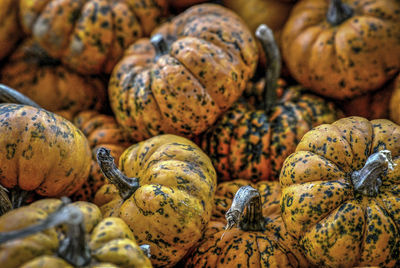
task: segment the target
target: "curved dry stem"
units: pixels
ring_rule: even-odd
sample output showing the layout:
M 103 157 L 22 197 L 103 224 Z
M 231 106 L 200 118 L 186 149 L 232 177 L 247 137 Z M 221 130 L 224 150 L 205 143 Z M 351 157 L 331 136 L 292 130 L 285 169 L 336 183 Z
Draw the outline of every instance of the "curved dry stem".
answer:
M 330 0 L 330 1 L 327 14 L 327 20 L 332 26 L 336 26 L 339 25 L 349 18 L 353 15 L 353 11 L 350 6 L 349 6 L 341 1 L 343 0 Z
M 140 245 L 140 247 L 141 249 L 148 258 L 151 258 L 151 254 L 150 245 L 146 244 L 142 244 L 144 245 Z
M 16 186 L 10 191 L 11 198 L 11 202 L 13 209 L 18 208 L 24 205 L 25 205 L 27 197 L 29 196 L 30 192 L 25 190 L 23 190 Z
M 107 148 L 101 147 L 97 151 L 97 161 L 100 167 L 102 172 L 107 179 L 118 188 L 120 196 L 125 200 L 131 196 L 139 187 L 139 182 L 138 178 L 129 178 L 118 169 L 114 162 L 114 158 L 111 156 L 110 152 Z
M 267 59 L 268 64 L 266 70 L 265 76 L 266 80 L 264 91 L 264 109 L 268 115 L 276 104 L 277 100 L 277 94 L 278 80 L 280 76 L 281 70 L 281 57 L 279 49 L 274 37 L 273 32 L 267 25 L 261 24 L 257 29 L 255 34 L 261 43 Z
M 156 60 L 160 57 L 169 53 L 169 45 L 167 41 L 162 34 L 156 34 L 151 37 L 150 42 L 153 46 L 155 49 L 156 54 L 155 56 L 155 60 Z
M 239 226 L 240 229 L 246 231 L 264 231 L 264 219 L 262 214 L 261 203 L 261 196 L 259 192 L 255 189 L 249 185 L 247 186 L 242 186 L 236 193 L 233 199 L 231 206 L 225 215 L 227 222 L 225 229 L 228 230 L 235 226 Z M 245 208 L 247 208 L 245 213 Z
M 3 103 L 11 103 L 27 105 L 32 106 L 37 108 L 41 108 L 39 105 L 32 100 L 26 96 L 15 90 L 3 84 L 0 84 L 0 102 Z
M 9 200 L 8 192 L 9 192 L 6 188 L 1 185 L 0 186 L 0 216 L 4 214 L 13 209 L 13 208 L 10 198 Z
M 354 171 L 351 175 L 352 182 L 354 187 L 355 191 L 364 195 L 373 197 L 379 193 L 379 189 L 382 184 L 381 176 L 389 170 L 393 170 L 396 165 L 393 161 L 389 150 L 382 150 L 373 154 L 368 158 L 363 168 L 357 171 Z

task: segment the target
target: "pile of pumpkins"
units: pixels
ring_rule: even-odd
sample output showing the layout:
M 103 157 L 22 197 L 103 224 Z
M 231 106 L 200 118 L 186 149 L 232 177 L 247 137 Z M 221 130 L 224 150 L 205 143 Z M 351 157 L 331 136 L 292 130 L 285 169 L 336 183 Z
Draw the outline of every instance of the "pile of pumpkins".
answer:
M 0 260 L 1 268 L 108 267 L 356 267 L 400 267 L 400 112 L 400 2 L 395 0 L 94 0 L 1 0 L 0 5 Z

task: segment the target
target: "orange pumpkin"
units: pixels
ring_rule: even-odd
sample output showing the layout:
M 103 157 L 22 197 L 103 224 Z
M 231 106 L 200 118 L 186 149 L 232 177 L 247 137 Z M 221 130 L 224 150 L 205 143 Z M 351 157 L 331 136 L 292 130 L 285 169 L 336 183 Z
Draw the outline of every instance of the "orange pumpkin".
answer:
M 59 116 L 43 109 L 27 105 L 17 104 L 1 103 L 0 109 L 0 184 L 10 190 L 14 207 L 21 206 L 28 192 L 35 192 L 42 196 L 55 197 L 71 194 L 81 187 L 89 174 L 91 154 L 88 142 L 83 133 L 70 122 Z M 5 95 L 11 99 L 16 96 L 10 88 L 0 85 L 0 98 Z
M 124 57 L 115 68 L 112 74 L 109 85 L 109 94 L 112 108 L 118 122 L 134 140 L 140 141 L 162 133 L 178 134 L 187 137 L 192 137 L 202 132 L 212 125 L 218 117 L 236 101 L 245 89 L 246 83 L 254 73 L 258 56 L 256 45 L 251 33 L 240 18 L 231 11 L 221 6 L 212 4 L 202 4 L 190 8 L 156 30 L 151 40 L 143 39 L 132 45 L 126 52 Z
M 213 216 L 200 243 L 187 258 L 186 267 L 194 268 L 207 267 L 306 267 L 310 265 L 300 251 L 300 247 L 295 239 L 288 234 L 281 218 L 279 202 L 281 193 L 279 182 L 262 182 L 250 185 L 247 180 L 236 180 L 236 181 L 220 183 L 217 187 L 213 212 Z
M 324 96 L 339 99 L 349 98 L 380 88 L 400 70 L 400 44 L 399 40 L 400 32 L 400 2 L 396 0 L 332 0 L 328 1 L 314 0 L 306 0 L 296 3 L 282 32 L 282 54 L 289 71 L 296 80 L 306 87 Z
M 69 0 L 65 1 L 51 0 L 20 0 L 20 20 L 25 32 L 30 33 L 48 53 L 53 57 L 61 60 L 73 69 L 85 74 L 97 74 L 102 72 L 109 73 L 122 55 L 125 48 L 141 37 L 149 35 L 166 11 L 166 0 L 145 0 L 141 1 L 133 0 L 116 1 L 104 0 Z
M 22 31 L 20 28 L 18 21 L 18 1 L 12 0 L 2 0 L 0 3 L 0 60 L 7 56 L 12 50 L 17 42 L 22 36 Z
M 0 72 L 0 81 L 17 90 L 33 100 L 45 109 L 57 113 L 62 112 L 69 119 L 81 110 L 89 109 L 100 110 L 104 108 L 106 100 L 106 81 L 100 77 L 88 76 L 84 76 L 70 70 L 64 66 L 59 61 L 49 57 L 45 51 L 32 39 L 27 39 L 22 43 L 3 66 Z

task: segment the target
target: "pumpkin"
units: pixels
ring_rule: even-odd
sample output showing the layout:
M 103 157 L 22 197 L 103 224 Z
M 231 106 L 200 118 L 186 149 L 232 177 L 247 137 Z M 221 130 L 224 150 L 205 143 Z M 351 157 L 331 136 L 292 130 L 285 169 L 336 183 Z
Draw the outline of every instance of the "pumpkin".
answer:
M 390 119 L 394 121 L 395 123 L 400 124 L 400 75 L 398 75 L 391 85 L 392 91 L 393 91 L 392 95 L 390 99 L 389 108 Z
M 207 2 L 207 0 L 168 0 L 168 4 L 174 9 L 180 11 L 191 6 L 205 2 Z
M 271 30 L 264 25 L 259 27 L 256 34 L 264 44 L 270 65 L 267 71 L 265 83 L 263 107 L 255 107 L 244 101 L 239 101 L 222 116 L 220 120 L 201 137 L 201 147 L 210 157 L 218 173 L 218 180 L 223 181 L 237 179 L 245 179 L 254 181 L 263 180 L 277 180 L 284 160 L 287 156 L 295 150 L 296 145 L 304 134 L 313 127 L 320 124 L 334 122 L 337 118 L 337 113 L 332 103 L 329 103 L 318 97 L 305 93 L 301 86 L 295 86 L 282 89 L 284 94 L 280 99 L 276 99 L 277 91 L 276 86 L 280 72 L 280 55 Z
M 17 90 L 33 100 L 45 109 L 57 113 L 61 111 L 66 112 L 70 112 L 72 116 L 84 109 L 91 109 L 100 110 L 104 108 L 106 100 L 106 83 L 99 77 L 84 76 L 70 70 L 64 66 L 58 61 L 48 56 L 46 52 L 32 39 L 27 39 L 22 43 L 3 66 L 0 72 L 0 81 L 5 84 Z M 66 119 L 70 119 L 68 115 Z
M 142 39 L 134 44 L 125 52 L 125 56 L 114 69 L 110 79 L 109 92 L 111 107 L 119 124 L 124 127 L 134 140 L 140 141 L 164 133 L 176 134 L 190 138 L 201 133 L 211 126 L 221 114 L 227 110 L 239 97 L 245 88 L 246 82 L 254 73 L 257 61 L 257 49 L 251 33 L 237 15 L 224 7 L 213 4 L 201 4 L 188 9 L 165 24 L 156 29 L 151 39 Z
M 289 233 L 295 236 L 308 260 L 319 267 L 341 267 L 364 266 L 399 267 L 400 238 L 399 189 L 400 167 L 400 126 L 386 119 L 368 120 L 361 117 L 347 117 L 330 124 L 323 124 L 306 133 L 298 145 L 295 152 L 286 159 L 280 175 L 282 194 L 280 203 L 283 220 Z
M 71 194 L 81 187 L 89 174 L 91 154 L 88 142 L 83 133 L 70 122 L 59 116 L 44 109 L 22 104 L 0 103 L 0 184 L 10 190 L 15 206 L 19 206 L 28 192 L 35 192 L 41 196 L 56 197 Z M 2 95 L 10 96 L 9 100 L 16 96 L 13 90 L 0 84 L 0 100 Z M 25 103 L 23 99 L 18 102 Z
M 7 56 L 11 52 L 15 45 L 22 36 L 22 31 L 20 28 L 18 21 L 18 6 L 15 0 L 2 0 L 0 4 L 0 60 Z
M 144 35 L 148 35 L 159 22 L 166 10 L 166 0 L 147 0 L 143 1 L 131 0 L 118 1 L 102 0 L 70 0 L 66 1 L 50 0 L 20 0 L 20 21 L 25 32 L 32 35 L 47 52 L 53 57 L 59 59 L 74 70 L 86 74 L 110 73 L 125 49 L 136 40 Z
M 305 258 L 301 253 L 295 239 L 288 234 L 281 219 L 279 202 L 281 193 L 279 182 L 270 182 L 264 181 L 252 186 L 245 179 L 236 181 L 220 183 L 216 191 L 215 205 L 213 211 L 216 216 L 214 220 L 210 222 L 203 238 L 192 254 L 188 256 L 186 267 L 305 267 L 309 266 Z
M 97 149 L 97 159 L 104 175 L 111 183 L 103 186 L 96 194 L 94 203 L 100 206 L 104 216 L 116 216 L 121 218 L 130 226 L 138 243 L 150 244 L 152 252 L 151 260 L 153 265 L 164 267 L 172 267 L 194 246 L 201 237 L 210 218 L 216 184 L 216 174 L 209 158 L 198 146 L 185 138 L 169 134 L 163 134 L 135 144 L 124 151 L 119 160 L 119 169 L 115 166 L 113 158 L 109 154 L 109 150 L 102 148 Z
M 400 70 L 400 57 L 393 55 L 400 55 L 400 43 L 397 39 L 400 35 L 400 3 L 396 0 L 332 0 L 328 1 L 307 0 L 298 2 L 294 7 L 282 32 L 282 52 L 284 60 L 292 76 L 301 84 L 324 96 L 339 99 L 350 98 L 380 88 Z
M 66 268 L 79 267 L 135 267 L 140 268 L 151 267 L 150 261 L 143 250 L 136 244 L 134 237 L 128 226 L 120 219 L 115 217 L 103 218 L 99 209 L 96 205 L 82 201 L 69 204 L 58 199 L 44 199 L 35 202 L 28 206 L 11 211 L 0 217 L 0 259 L 3 267 L 11 268 L 16 267 L 30 268 L 49 267 L 62 267 Z
M 99 147 L 104 147 L 110 150 L 115 162 L 118 163 L 120 155 L 132 144 L 118 125 L 113 116 L 100 113 L 94 110 L 87 110 L 79 113 L 73 120 L 74 124 L 84 133 L 87 138 L 92 151 L 92 157 L 90 173 L 88 178 L 78 191 L 77 191 L 70 197 L 72 200 L 91 201 L 94 199 L 94 195 L 101 186 L 105 184 L 106 180 L 101 171 L 96 159 L 96 152 Z

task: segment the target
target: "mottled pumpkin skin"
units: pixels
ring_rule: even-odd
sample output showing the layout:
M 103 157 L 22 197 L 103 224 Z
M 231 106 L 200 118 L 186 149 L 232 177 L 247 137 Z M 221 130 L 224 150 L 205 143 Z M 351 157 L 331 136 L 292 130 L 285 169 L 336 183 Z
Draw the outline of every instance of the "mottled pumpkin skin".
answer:
M 102 173 L 96 159 L 96 152 L 99 147 L 104 147 L 110 150 L 116 164 L 118 164 L 120 155 L 132 144 L 123 131 L 117 124 L 113 116 L 100 113 L 94 110 L 81 111 L 74 119 L 73 122 L 86 136 L 89 142 L 90 147 L 92 150 L 92 157 L 91 166 L 88 178 L 78 191 L 75 192 L 70 198 L 74 200 L 92 201 L 99 188 L 105 184 L 107 180 Z
M 50 111 L 57 113 L 61 111 L 70 113 L 72 116 L 82 110 L 89 109 L 100 110 L 104 108 L 106 101 L 106 82 L 99 77 L 91 76 L 84 76 L 70 70 L 64 66 L 60 62 L 49 57 L 39 45 L 31 39 L 26 39 L 9 58 L 0 71 L 0 82 L 15 89 L 33 100 L 43 108 Z
M 392 91 L 393 92 L 391 96 L 390 103 L 389 113 L 390 115 L 390 119 L 394 121 L 395 123 L 400 124 L 400 74 L 394 81 L 391 85 Z
M 170 46 L 169 53 L 155 58 L 155 49 L 147 39 L 143 39 L 132 45 L 126 52 L 124 57 L 115 68 L 112 74 L 109 85 L 109 93 L 111 105 L 118 122 L 126 129 L 133 139 L 140 141 L 164 133 L 176 134 L 187 137 L 192 137 L 202 132 L 212 125 L 218 117 L 232 105 L 242 93 L 248 80 L 254 73 L 258 57 L 256 44 L 251 32 L 247 28 L 242 20 L 231 11 L 221 6 L 210 4 L 201 4 L 188 9 L 165 24 L 156 29 L 152 34 L 162 34 L 167 40 L 176 39 Z
M 87 237 L 87 241 L 91 251 L 92 261 L 88 267 L 119 267 L 128 268 L 135 267 L 139 268 L 151 267 L 150 261 L 144 254 L 136 243 L 133 234 L 127 225 L 120 218 L 112 217 L 103 219 L 100 209 L 95 205 L 91 203 L 81 201 L 70 204 L 79 208 L 84 216 L 84 225 Z M 61 267 L 66 268 L 73 267 L 61 258 L 56 256 L 57 251 L 61 239 L 65 237 L 65 229 L 61 228 L 51 228 L 49 229 L 24 238 L 9 241 L 0 245 L 0 260 L 3 267 L 11 268 L 22 267 L 41 268 Z M 0 217 L 0 232 L 6 232 L 25 228 L 47 218 L 48 214 L 52 213 L 61 205 L 61 201 L 57 199 L 42 199 L 31 204 L 31 205 L 13 210 Z
M 22 36 L 22 31 L 19 25 L 18 20 L 18 6 L 17 1 L 13 0 L 2 0 L 0 3 L 0 60 L 7 56 L 12 50 L 17 42 Z
M 282 189 L 281 207 L 282 217 L 286 225 L 288 232 L 297 238 L 306 256 L 310 262 L 319 266 L 338 267 L 366 266 L 399 267 L 400 225 L 400 203 L 398 198 L 400 191 L 399 181 L 400 175 L 400 127 L 391 121 L 382 119 L 369 121 L 360 117 L 348 117 L 337 121 L 332 124 L 323 124 L 306 133 L 298 145 L 295 152 L 286 159 L 280 177 Z M 369 197 L 355 192 L 350 177 L 353 171 L 361 169 L 370 155 L 384 149 L 391 150 L 393 161 L 398 165 L 394 169 L 381 176 L 382 184 L 376 197 Z
M 202 136 L 201 148 L 209 155 L 218 174 L 218 180 L 223 181 L 237 179 L 244 179 L 253 181 L 266 180 L 277 180 L 284 160 L 290 154 L 295 150 L 297 144 L 305 133 L 313 127 L 323 123 L 330 123 L 336 121 L 338 114 L 333 104 L 313 95 L 302 92 L 300 86 L 286 88 L 280 103 L 275 106 L 268 117 L 264 110 L 257 109 L 242 100 L 238 102 L 222 116 L 220 120 Z
M 233 181 L 220 183 L 216 189 L 212 220 L 209 224 L 200 244 L 188 257 L 186 267 L 309 267 L 308 263 L 303 255 L 299 252 L 299 247 L 295 239 L 287 233 L 280 214 L 280 207 L 279 203 L 281 195 L 280 183 L 276 181 L 265 181 L 253 184 L 246 180 L 237 180 Z M 265 218 L 264 226 L 266 231 L 243 231 L 236 227 L 229 230 L 224 229 L 226 224 L 225 215 L 231 205 L 233 197 L 239 188 L 246 185 L 250 185 L 259 191 L 261 195 L 262 213 Z
M 396 0 L 342 0 L 342 2 L 348 4 L 354 11 L 353 15 L 342 23 L 333 27 L 326 19 L 329 1 L 311 0 L 299 1 L 296 5 L 295 5 L 283 30 L 282 37 L 282 54 L 286 64 L 294 78 L 303 85 L 324 96 L 340 99 L 352 97 L 379 88 L 400 70 L 400 57 L 393 55 L 400 55 L 400 3 Z
M 71 68 L 85 74 L 110 73 L 125 49 L 140 37 L 149 35 L 166 11 L 166 0 L 122 0 L 118 1 L 104 0 L 70 0 L 66 1 L 50 0 L 20 0 L 20 20 L 25 32 L 31 34 L 52 57 L 60 59 Z
M 121 199 L 114 185 L 107 184 L 102 187 L 96 195 L 94 202 L 100 206 L 104 216 L 119 216 L 130 226 L 139 244 L 150 244 L 152 256 L 151 260 L 154 266 L 170 267 L 177 263 L 196 243 L 201 237 L 210 218 L 216 184 L 216 174 L 210 160 L 204 152 L 192 142 L 182 137 L 166 134 L 157 136 L 129 147 L 121 156 L 119 162 L 119 167 L 126 176 L 138 178 L 140 187 L 125 201 Z
M 81 131 L 70 122 L 59 116 L 45 110 L 23 105 L 13 104 L 0 104 L 0 184 L 9 189 L 16 187 L 26 191 L 34 191 L 40 195 L 52 197 L 72 194 L 84 183 L 89 173 L 91 158 L 91 153 L 87 140 Z

